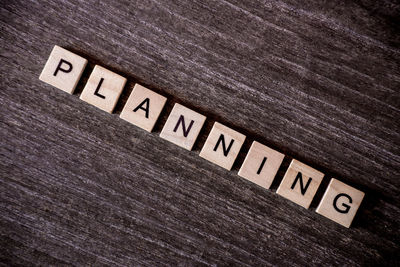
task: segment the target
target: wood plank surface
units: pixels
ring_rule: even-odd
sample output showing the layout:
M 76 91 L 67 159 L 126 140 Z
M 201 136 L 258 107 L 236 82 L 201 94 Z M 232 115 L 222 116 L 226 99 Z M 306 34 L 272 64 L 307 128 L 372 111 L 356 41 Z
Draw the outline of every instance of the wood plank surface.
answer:
M 294 266 L 399 266 L 400 174 L 400 8 L 397 1 L 291 1 L 268 1 L 214 0 L 188 1 L 160 0 L 130 1 L 125 0 L 91 1 L 13 1 L 1 0 L 0 159 L 0 260 L 3 265 L 60 265 L 161 266 L 167 265 Z M 348 229 L 316 213 L 315 210 L 332 176 L 366 193 L 352 227 Z M 40 81 L 39 76 L 54 45 L 58 45 L 88 59 L 89 63 L 74 94 L 70 95 Z M 326 174 L 310 209 L 304 209 L 275 193 L 292 157 Z M 128 82 L 114 113 L 109 114 L 80 100 L 79 96 L 96 63 L 127 78 Z M 152 134 L 147 132 L 118 117 L 135 83 L 139 83 L 169 98 Z M 253 139 L 283 153 L 287 156 L 269 191 L 240 177 L 237 173 Z M 248 137 L 231 172 L 199 157 L 199 153 L 215 120 Z M 159 134 L 175 101 L 206 116 L 207 122 L 191 152 L 160 138 Z

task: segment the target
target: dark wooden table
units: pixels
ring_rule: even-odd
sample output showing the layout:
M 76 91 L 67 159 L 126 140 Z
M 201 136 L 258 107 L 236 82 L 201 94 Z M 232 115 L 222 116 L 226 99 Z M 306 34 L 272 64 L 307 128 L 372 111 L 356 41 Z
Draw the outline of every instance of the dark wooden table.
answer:
M 1 117 L 0 184 L 1 199 L 0 232 L 1 262 L 5 265 L 113 265 L 235 265 L 254 266 L 399 265 L 400 175 L 400 93 L 399 4 L 394 1 L 273 1 L 209 0 L 193 1 L 10 1 L 2 0 L 1 5 L 1 88 L 0 93 Z M 345 228 L 314 212 L 332 176 L 365 192 L 366 196 L 351 228 Z M 86 58 L 90 61 L 74 96 L 39 81 L 38 77 L 55 43 Z M 128 83 L 114 114 L 108 114 L 80 100 L 79 95 L 95 63 L 128 77 Z M 327 174 L 309 210 L 278 196 L 275 192 L 292 157 Z M 148 133 L 120 119 L 119 114 L 133 86 L 137 82 L 168 97 L 168 103 L 153 133 Z M 215 120 L 246 134 L 247 140 L 232 171 L 227 171 L 199 157 L 199 152 Z M 193 151 L 187 151 L 160 138 L 159 134 L 171 108 L 176 101 L 207 116 L 208 120 Z M 287 154 L 270 191 L 237 176 L 237 172 L 253 139 Z

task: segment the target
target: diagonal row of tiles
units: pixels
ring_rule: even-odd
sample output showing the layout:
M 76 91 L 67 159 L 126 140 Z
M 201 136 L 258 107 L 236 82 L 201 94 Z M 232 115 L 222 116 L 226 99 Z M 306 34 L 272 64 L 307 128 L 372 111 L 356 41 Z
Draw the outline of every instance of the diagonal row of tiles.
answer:
M 350 227 L 352 221 L 364 196 L 364 193 L 333 178 L 332 178 L 316 212 L 346 227 Z M 54 47 L 39 79 L 68 93 L 72 94 L 87 64 L 88 60 L 58 46 Z M 111 114 L 126 84 L 127 79 L 96 64 L 79 98 Z M 278 194 L 300 205 L 305 208 L 309 207 L 323 178 L 324 174 L 298 161 L 293 159 L 277 191 Z M 140 85 L 136 84 L 120 115 L 121 118 L 147 131 L 151 132 L 166 102 L 167 98 L 152 91 Z M 230 170 L 245 140 L 246 136 L 216 121 L 200 153 L 201 157 L 226 169 Z M 241 176 L 267 189 L 269 189 L 285 155 L 258 142 L 254 141 L 238 173 Z M 206 120 L 205 116 L 176 103 L 173 108 L 161 132 L 160 137 L 188 150 L 191 150 Z

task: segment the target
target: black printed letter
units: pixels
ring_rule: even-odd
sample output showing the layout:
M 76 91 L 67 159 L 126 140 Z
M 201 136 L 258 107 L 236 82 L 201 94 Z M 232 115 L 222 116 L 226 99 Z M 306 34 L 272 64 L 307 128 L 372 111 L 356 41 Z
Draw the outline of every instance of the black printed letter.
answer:
M 347 204 L 342 203 L 342 207 L 344 207 L 344 209 L 339 209 L 337 205 L 337 202 L 340 197 L 344 197 L 347 198 L 350 204 L 352 203 L 352 198 L 348 195 L 343 193 L 339 193 L 334 199 L 333 204 L 336 211 L 340 213 L 348 213 L 351 207 Z
M 94 93 L 94 95 L 98 96 L 103 99 L 105 99 L 105 96 L 100 94 L 99 91 L 100 88 L 104 80 L 104 78 L 101 78 L 99 84 L 98 84 L 96 89 Z
M 184 116 L 182 115 L 181 114 L 176 125 L 173 131 L 176 132 L 178 128 L 180 123 L 182 123 L 183 134 L 185 138 L 186 136 L 187 138 L 187 134 L 188 135 L 191 128 L 193 126 L 194 120 L 191 120 L 191 121 L 187 129 L 186 129 L 185 125 Z
M 300 186 L 301 194 L 304 195 L 305 195 L 306 191 L 310 184 L 312 179 L 311 177 L 309 178 L 306 185 L 304 187 L 303 178 L 302 180 L 302 175 L 299 171 L 291 187 L 291 189 L 295 189 L 294 188 L 298 180 L 300 180 Z
M 257 172 L 258 176 L 260 174 L 264 166 L 267 159 L 267 157 L 264 157 L 261 163 Z
M 53 75 L 54 76 L 56 76 L 59 70 L 60 71 L 67 73 L 71 72 L 73 68 L 71 63 L 63 59 L 61 59 Z M 69 68 L 67 69 L 60 68 L 63 63 L 67 65 L 68 65 Z
M 136 112 L 140 109 L 145 111 L 145 117 L 148 118 L 149 118 L 149 108 L 150 102 L 149 98 L 146 98 L 146 99 L 132 111 Z M 142 106 L 145 105 L 145 107 Z
M 229 145 L 228 148 L 226 148 L 225 139 L 223 134 L 221 134 L 213 150 L 216 151 L 218 147 L 220 142 L 222 142 L 222 145 L 224 156 L 227 156 L 234 142 L 234 139 L 231 140 Z

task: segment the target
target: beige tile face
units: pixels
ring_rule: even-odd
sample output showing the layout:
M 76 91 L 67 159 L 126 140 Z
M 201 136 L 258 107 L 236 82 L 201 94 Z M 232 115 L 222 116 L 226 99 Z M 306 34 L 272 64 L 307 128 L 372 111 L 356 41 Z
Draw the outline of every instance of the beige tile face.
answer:
M 269 189 L 278 170 L 284 158 L 284 154 L 281 153 L 270 148 L 255 141 L 254 141 L 240 169 L 238 174 L 242 177 L 247 179 L 267 189 Z
M 86 66 L 88 61 L 86 59 L 58 46 L 54 46 L 54 47 L 46 63 L 44 68 L 41 73 L 39 79 L 49 84 L 70 94 L 73 93 L 80 78 Z
M 236 158 L 240 151 L 240 149 L 245 140 L 246 136 L 223 125 L 217 122 L 216 121 L 200 153 L 200 157 L 202 157 L 228 170 L 230 170 Z
M 166 102 L 167 98 L 152 91 L 138 84 L 136 84 L 127 101 L 120 115 L 121 118 L 149 132 L 151 132 Z
M 125 85 L 127 79 L 98 65 L 96 65 L 88 80 L 80 97 L 83 100 L 111 114 L 113 110 Z
M 161 132 L 160 137 L 173 143 L 188 150 L 191 150 L 195 142 L 206 119 L 206 117 L 200 114 L 177 103 L 176 103 L 173 108 Z
M 305 208 L 309 207 L 323 178 L 324 174 L 294 159 L 293 159 L 277 191 L 278 194 L 288 199 Z
M 364 197 L 364 193 L 335 179 L 332 179 L 316 211 L 318 213 L 346 227 L 350 227 L 354 217 Z

